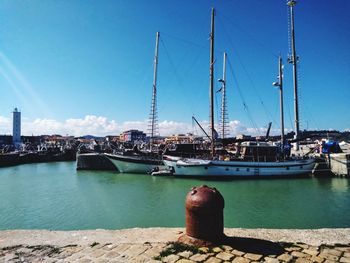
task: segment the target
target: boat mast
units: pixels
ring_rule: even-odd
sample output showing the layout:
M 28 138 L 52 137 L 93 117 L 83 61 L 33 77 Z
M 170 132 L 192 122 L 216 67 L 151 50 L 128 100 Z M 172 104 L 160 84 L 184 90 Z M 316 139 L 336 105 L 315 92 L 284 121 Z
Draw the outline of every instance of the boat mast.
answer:
M 158 57 L 158 47 L 160 34 L 158 31 L 156 34 L 156 44 L 155 48 L 154 65 L 153 87 L 152 96 L 151 109 L 149 122 L 150 140 L 150 150 L 152 151 L 153 144 L 155 135 L 156 135 L 157 131 L 157 96 L 156 98 L 157 90 L 157 77 Z
M 296 146 L 296 150 L 299 150 L 299 141 L 300 135 L 299 122 L 300 124 L 299 117 L 298 92 L 297 73 L 297 67 L 298 57 L 296 54 L 295 42 L 294 21 L 294 7 L 296 3 L 296 1 L 295 0 L 291 0 L 287 2 L 287 4 L 290 8 L 291 38 L 292 55 L 289 57 L 288 62 L 292 64 L 293 65 L 293 69 L 294 91 L 294 103 L 295 121 L 294 119 L 295 125 L 295 134 Z
M 281 149 L 283 158 L 284 160 L 284 141 L 285 143 L 284 134 L 284 116 L 283 97 L 283 68 L 282 59 L 280 55 L 279 57 L 279 69 L 278 82 L 274 82 L 273 85 L 278 87 L 280 92 L 280 116 L 281 134 Z
M 214 77 L 214 22 L 215 10 L 216 9 L 212 8 L 211 17 L 211 23 L 210 44 L 210 118 L 211 138 L 212 138 L 211 143 L 211 154 L 213 158 L 215 154 L 215 137 L 214 132 L 215 134 L 214 127 Z
M 222 84 L 221 90 L 222 94 L 221 113 L 221 131 L 222 139 L 224 139 L 227 133 L 227 121 L 226 102 L 226 62 L 227 54 L 228 53 L 224 52 L 223 59 L 223 75 L 222 79 L 219 79 L 219 82 L 223 83 Z

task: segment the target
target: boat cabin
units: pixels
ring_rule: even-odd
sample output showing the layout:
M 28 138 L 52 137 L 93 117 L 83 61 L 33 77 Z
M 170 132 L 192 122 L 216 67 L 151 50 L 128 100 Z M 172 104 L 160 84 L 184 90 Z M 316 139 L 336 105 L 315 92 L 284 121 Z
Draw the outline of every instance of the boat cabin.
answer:
M 238 146 L 238 151 L 239 155 L 242 159 L 247 161 L 262 162 L 270 162 L 279 160 L 280 154 L 280 148 L 276 145 L 270 144 L 272 143 L 260 142 L 244 142 Z

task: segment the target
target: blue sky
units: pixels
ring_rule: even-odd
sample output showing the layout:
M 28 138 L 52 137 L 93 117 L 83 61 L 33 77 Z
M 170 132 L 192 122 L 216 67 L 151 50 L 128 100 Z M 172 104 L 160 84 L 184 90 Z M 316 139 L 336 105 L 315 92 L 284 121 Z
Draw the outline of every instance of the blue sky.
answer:
M 0 134 L 11 133 L 11 112 L 15 106 L 22 110 L 23 134 L 62 133 L 81 135 L 90 132 L 99 135 L 119 132 L 124 129 L 133 128 L 146 129 L 150 107 L 153 72 L 153 61 L 156 31 L 160 31 L 161 39 L 159 50 L 158 93 L 158 116 L 161 133 L 189 132 L 192 127 L 190 116 L 194 115 L 202 122 L 208 121 L 209 109 L 209 48 L 210 8 L 216 7 L 215 79 L 220 78 L 222 73 L 222 52 L 227 51 L 230 64 L 227 71 L 228 113 L 232 135 L 243 132 L 260 133 L 272 120 L 274 132 L 279 132 L 278 92 L 270 85 L 277 77 L 277 55 L 281 54 L 285 63 L 285 117 L 287 129 L 292 129 L 293 111 L 293 97 L 292 68 L 285 60 L 289 51 L 288 36 L 288 9 L 284 0 L 250 1 L 243 0 L 221 1 L 168 1 L 114 0 L 108 1 L 74 0 L 68 1 L 34 0 L 30 1 L 1 0 L 0 7 L 0 86 L 2 99 L 0 105 Z M 300 103 L 301 129 L 350 129 L 350 120 L 348 106 L 350 99 L 350 30 L 350 1 L 300 0 L 295 8 L 296 44 L 299 57 Z M 220 105 L 220 94 L 216 94 L 216 105 Z M 243 101 L 248 105 L 248 110 L 244 108 Z M 218 107 L 214 116 L 219 117 Z

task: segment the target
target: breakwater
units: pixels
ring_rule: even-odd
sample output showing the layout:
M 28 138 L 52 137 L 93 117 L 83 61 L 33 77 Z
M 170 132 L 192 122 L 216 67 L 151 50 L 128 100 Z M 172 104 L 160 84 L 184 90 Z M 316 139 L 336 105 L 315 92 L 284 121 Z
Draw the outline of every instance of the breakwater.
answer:
M 57 148 L 58 149 L 54 149 L 46 151 L 42 151 L 20 152 L 16 152 L 4 153 L 0 154 L 0 167 L 5 167 L 23 164 L 34 163 L 50 162 L 65 161 L 72 161 L 76 160 L 76 149 L 65 149 L 61 150 Z

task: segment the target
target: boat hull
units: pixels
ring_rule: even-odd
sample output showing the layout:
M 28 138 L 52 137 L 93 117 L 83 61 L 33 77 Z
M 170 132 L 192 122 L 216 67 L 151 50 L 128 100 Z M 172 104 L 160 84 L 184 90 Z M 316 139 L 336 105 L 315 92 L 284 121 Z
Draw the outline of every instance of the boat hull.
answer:
M 178 176 L 209 177 L 258 177 L 262 176 L 267 177 L 283 177 L 303 175 L 311 173 L 315 165 L 315 159 L 307 159 L 295 160 L 280 162 L 256 162 L 234 161 L 214 161 L 197 160 L 193 159 L 188 161 L 184 160 L 177 161 L 164 159 L 164 163 L 168 166 L 174 167 L 174 175 Z
M 131 157 L 121 155 L 111 154 L 105 154 L 105 155 L 114 165 L 118 170 L 119 172 L 124 173 L 136 173 L 145 174 L 149 172 L 156 167 L 159 167 L 159 169 L 164 169 L 165 167 L 164 162 L 158 159 L 147 158 L 143 158 Z

